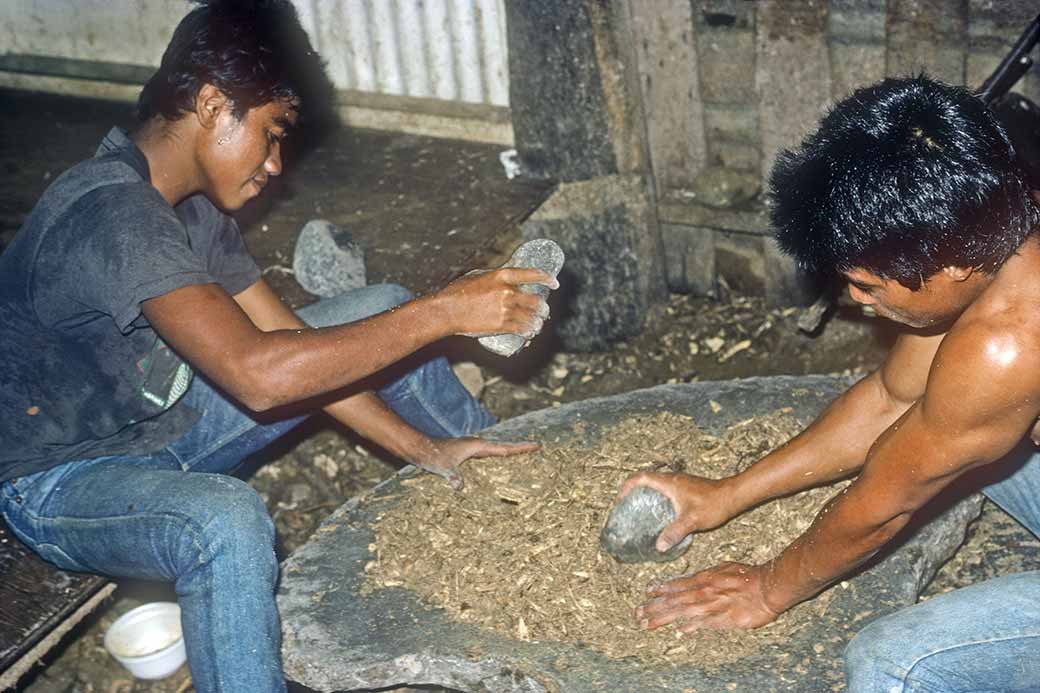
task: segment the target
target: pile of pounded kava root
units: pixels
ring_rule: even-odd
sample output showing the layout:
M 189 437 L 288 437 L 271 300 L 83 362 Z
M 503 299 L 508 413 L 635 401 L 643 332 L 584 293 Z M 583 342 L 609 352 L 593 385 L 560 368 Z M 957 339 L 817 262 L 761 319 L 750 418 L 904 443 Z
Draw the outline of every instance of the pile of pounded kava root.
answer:
M 636 656 L 649 663 L 694 663 L 707 667 L 735 661 L 769 643 L 781 643 L 814 620 L 829 600 L 828 592 L 791 610 L 771 624 L 753 631 L 700 630 L 684 636 L 671 625 L 650 632 L 639 629 L 634 614 L 648 585 L 729 561 L 757 564 L 772 558 L 801 533 L 840 486 L 815 489 L 759 506 L 716 530 L 696 535 L 688 552 L 671 563 L 622 564 L 599 549 L 599 534 L 623 480 L 638 471 L 682 471 L 710 478 L 730 476 L 790 439 L 802 428 L 787 410 L 738 422 L 719 436 L 705 434 L 690 417 L 668 413 L 630 418 L 605 431 L 595 446 L 573 441 L 521 457 L 475 460 L 464 465 L 465 488 L 454 494 L 441 478 L 429 475 L 406 480 L 407 492 L 375 522 L 374 560 L 366 566 L 366 590 L 401 586 L 417 592 L 427 604 L 445 609 L 455 619 L 498 631 L 520 640 L 580 642 L 613 658 Z

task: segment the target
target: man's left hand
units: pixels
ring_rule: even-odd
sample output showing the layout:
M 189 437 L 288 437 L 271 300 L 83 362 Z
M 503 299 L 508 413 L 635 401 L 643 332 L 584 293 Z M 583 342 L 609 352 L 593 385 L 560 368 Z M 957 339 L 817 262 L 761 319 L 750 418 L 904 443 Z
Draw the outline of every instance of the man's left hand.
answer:
M 768 565 L 754 566 L 736 563 L 724 563 L 695 574 L 676 578 L 650 588 L 647 602 L 637 608 L 636 615 L 641 627 L 645 629 L 652 629 L 674 622 L 679 630 L 686 633 L 702 628 L 729 629 L 750 629 L 762 626 L 776 619 L 780 612 L 769 607 L 766 602 Z
M 511 456 L 533 452 L 540 449 L 540 444 L 535 442 L 517 443 L 502 443 L 474 437 L 463 437 L 447 439 L 430 439 L 430 446 L 416 459 L 411 460 L 416 466 L 445 478 L 457 492 L 463 485 L 463 479 L 458 467 L 462 462 L 472 458 Z

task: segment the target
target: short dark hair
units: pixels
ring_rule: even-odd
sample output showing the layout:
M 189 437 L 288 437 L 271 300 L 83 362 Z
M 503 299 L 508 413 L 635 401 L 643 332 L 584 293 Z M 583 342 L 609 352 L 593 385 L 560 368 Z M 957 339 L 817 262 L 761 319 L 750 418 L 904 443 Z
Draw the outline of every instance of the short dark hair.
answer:
M 858 266 L 916 291 L 926 278 L 951 265 L 995 272 L 1040 224 L 1040 213 L 1027 176 L 1006 133 L 987 106 L 965 89 L 952 86 L 921 76 L 887 80 L 859 90 L 835 106 L 797 149 L 780 152 L 769 179 L 774 234 L 781 248 L 794 257 L 801 268 L 811 273 L 843 272 Z
M 290 0 L 192 0 L 200 5 L 184 17 L 176 28 L 164 54 L 159 68 L 142 89 L 137 106 L 137 117 L 143 121 L 158 115 L 172 121 L 193 109 L 199 91 L 204 84 L 212 84 L 231 100 L 234 115 L 240 119 L 249 109 L 280 99 L 292 100 L 303 119 L 306 112 L 327 113 L 331 103 L 331 87 L 318 54 L 313 49 Z

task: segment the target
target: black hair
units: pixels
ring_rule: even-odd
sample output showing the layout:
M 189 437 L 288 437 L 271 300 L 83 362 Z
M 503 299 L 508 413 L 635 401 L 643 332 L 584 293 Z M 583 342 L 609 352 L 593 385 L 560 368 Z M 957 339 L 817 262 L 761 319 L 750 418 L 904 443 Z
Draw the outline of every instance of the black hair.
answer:
M 887 80 L 859 90 L 835 106 L 797 149 L 780 152 L 770 177 L 772 221 L 778 245 L 810 273 L 843 272 L 858 266 L 916 291 L 924 280 L 947 266 L 969 267 L 994 273 L 1039 225 L 1040 213 L 1025 172 L 1006 133 L 987 106 L 965 89 L 952 86 L 921 76 Z
M 159 68 L 142 89 L 137 106 L 137 117 L 143 121 L 158 116 L 172 121 L 193 109 L 199 91 L 204 84 L 212 84 L 230 99 L 234 115 L 239 119 L 250 109 L 280 99 L 287 99 L 295 105 L 302 119 L 326 120 L 331 110 L 332 89 L 319 56 L 312 47 L 290 0 L 192 0 L 200 5 L 184 17 L 176 28 L 164 54 Z

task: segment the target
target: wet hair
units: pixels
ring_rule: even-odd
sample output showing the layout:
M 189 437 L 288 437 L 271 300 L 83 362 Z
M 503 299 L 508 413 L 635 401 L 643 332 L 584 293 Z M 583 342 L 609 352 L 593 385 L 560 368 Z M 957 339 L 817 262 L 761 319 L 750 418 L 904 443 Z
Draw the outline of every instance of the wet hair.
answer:
M 773 226 L 776 241 L 806 272 L 828 274 L 860 267 L 917 291 L 924 280 L 947 266 L 971 267 L 986 272 L 995 272 L 1039 225 L 1040 213 L 1026 174 L 1005 131 L 985 104 L 964 88 L 950 86 L 923 76 L 887 80 L 859 90 L 835 106 L 797 149 L 780 152 L 769 179 Z
M 300 113 L 300 118 L 325 119 L 331 110 L 331 87 L 320 58 L 312 47 L 290 0 L 194 0 L 199 6 L 186 15 L 177 26 L 164 54 L 159 68 L 142 89 L 137 106 L 137 117 L 143 121 L 158 116 L 174 121 L 193 109 L 201 86 L 212 84 L 230 99 L 233 114 L 239 119 L 249 110 L 280 99 L 290 100 Z

